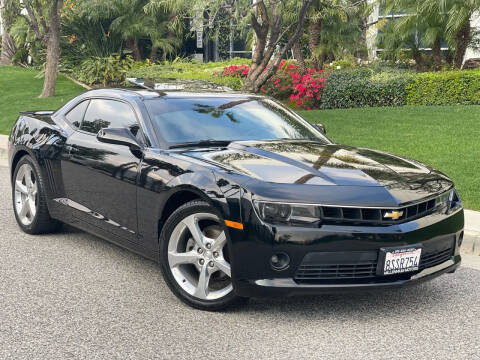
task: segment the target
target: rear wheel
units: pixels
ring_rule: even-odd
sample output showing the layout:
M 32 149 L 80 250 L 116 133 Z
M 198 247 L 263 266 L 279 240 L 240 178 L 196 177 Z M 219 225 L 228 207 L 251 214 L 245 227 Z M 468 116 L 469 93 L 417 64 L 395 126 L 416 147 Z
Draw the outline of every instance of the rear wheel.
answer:
M 234 294 L 231 278 L 231 268 L 225 227 L 214 210 L 208 203 L 201 201 L 192 201 L 180 207 L 167 220 L 160 235 L 161 247 L 161 262 L 162 272 L 167 284 L 174 294 L 190 306 L 204 310 L 220 310 L 244 300 Z
M 15 216 L 18 224 L 24 232 L 31 234 L 38 234 L 51 232 L 56 230 L 60 227 L 61 223 L 51 218 L 48 211 L 46 200 L 46 195 L 44 189 L 44 183 L 37 166 L 30 156 L 26 155 L 19 160 L 14 172 L 12 186 L 12 197 Z

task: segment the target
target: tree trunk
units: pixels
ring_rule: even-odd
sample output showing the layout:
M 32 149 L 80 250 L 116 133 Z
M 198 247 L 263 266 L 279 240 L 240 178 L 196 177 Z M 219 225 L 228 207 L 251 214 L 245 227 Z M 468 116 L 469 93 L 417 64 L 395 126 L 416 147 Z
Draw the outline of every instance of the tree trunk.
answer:
M 433 58 L 434 70 L 437 71 L 441 69 L 442 61 L 443 58 L 441 48 L 441 42 L 440 38 L 437 37 L 434 42 L 432 48 L 432 54 Z
M 157 53 L 158 49 L 157 47 L 152 45 L 151 53 L 150 56 L 149 60 L 152 62 L 155 62 L 157 58 Z
M 6 13 L 5 9 L 6 5 L 6 0 L 0 0 L 0 17 L 2 20 L 1 28 L 2 40 L 2 47 L 0 55 L 0 65 L 12 65 L 12 61 L 14 54 L 15 56 L 16 48 L 12 38 L 9 34 L 8 29 L 11 23 L 9 17 Z
M 309 25 L 309 48 L 312 58 L 312 63 L 313 67 L 317 70 L 321 70 L 321 69 L 320 65 L 324 66 L 319 61 L 318 57 L 314 55 L 318 46 L 320 42 L 320 35 L 322 27 L 322 24 L 320 20 L 310 20 Z
M 423 58 L 422 53 L 419 51 L 415 51 L 413 55 L 413 59 L 415 60 L 416 65 L 416 69 L 419 71 L 424 71 L 425 69 L 425 62 Z
M 318 58 L 318 68 L 319 70 L 323 69 L 324 63 L 326 59 L 326 57 L 324 53 L 322 51 L 322 53 Z
M 295 42 L 293 46 L 292 47 L 292 51 L 295 58 L 298 64 L 299 70 L 301 74 L 305 74 L 307 71 L 307 67 L 305 63 L 305 60 L 302 53 L 301 46 L 300 42 Z
M 167 32 L 166 38 L 170 40 L 175 38 L 177 37 L 177 33 L 176 32 L 169 28 Z M 169 15 L 168 16 L 168 21 L 169 23 L 173 23 L 174 22 L 177 15 L 178 14 L 174 11 L 170 11 Z M 162 59 L 164 62 L 167 61 L 167 53 L 164 51 L 162 51 Z
M 460 30 L 456 36 L 456 45 L 454 59 L 454 67 L 459 69 L 462 67 L 465 54 L 471 39 L 471 30 L 470 21 L 468 20 L 463 26 Z
M 50 26 L 47 35 L 47 48 L 46 65 L 44 83 L 42 92 L 39 97 L 42 98 L 54 96 L 60 52 L 60 30 L 61 26 L 60 21 L 60 16 L 59 12 L 62 5 L 62 1 L 56 1 L 50 12 Z
M 445 60 L 449 65 L 453 65 L 454 57 L 454 50 L 453 52 L 451 48 L 447 51 L 447 53 L 445 59 Z
M 126 41 L 126 45 L 132 52 L 133 59 L 136 61 L 141 61 L 142 58 L 141 55 L 137 39 L 129 38 Z
M 251 71 L 255 71 L 262 61 L 265 49 L 267 42 L 267 34 L 257 34 L 255 41 L 255 45 L 254 50 L 252 57 Z

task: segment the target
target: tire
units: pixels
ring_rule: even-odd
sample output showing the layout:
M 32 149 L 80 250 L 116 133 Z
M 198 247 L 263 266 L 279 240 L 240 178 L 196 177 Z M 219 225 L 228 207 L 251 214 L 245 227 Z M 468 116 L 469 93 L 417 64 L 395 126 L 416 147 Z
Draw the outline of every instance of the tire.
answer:
M 236 296 L 233 289 L 229 262 L 230 256 L 227 243 L 227 230 L 221 218 L 214 208 L 204 201 L 191 201 L 181 206 L 172 213 L 163 226 L 160 236 L 160 258 L 162 274 L 170 290 L 182 301 L 193 308 L 209 311 L 218 311 L 243 303 L 247 299 Z M 196 237 L 192 233 L 196 231 Z
M 45 183 L 40 171 L 39 167 L 33 159 L 28 154 L 20 159 L 15 168 L 12 180 L 12 199 L 15 217 L 18 224 L 25 233 L 32 234 L 39 234 L 50 233 L 58 230 L 62 226 L 61 222 L 51 218 L 48 210 L 45 189 Z M 28 203 L 28 208 L 24 214 L 21 209 L 23 203 Z

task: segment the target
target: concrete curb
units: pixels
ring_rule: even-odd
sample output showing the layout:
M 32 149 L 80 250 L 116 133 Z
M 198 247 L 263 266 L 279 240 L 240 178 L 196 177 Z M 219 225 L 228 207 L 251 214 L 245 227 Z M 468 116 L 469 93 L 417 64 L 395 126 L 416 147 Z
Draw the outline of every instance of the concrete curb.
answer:
M 6 135 L 0 135 L 0 166 L 8 166 L 8 159 L 7 161 L 8 155 L 8 136 Z
M 469 210 L 465 210 L 465 235 L 463 244 L 462 249 L 462 253 L 480 255 L 480 212 L 476 211 Z M 0 166 L 8 166 L 7 155 L 8 157 L 8 135 L 0 135 Z
M 467 232 L 466 231 L 461 249 L 462 254 L 470 254 L 480 256 L 480 236 L 471 236 L 467 234 Z

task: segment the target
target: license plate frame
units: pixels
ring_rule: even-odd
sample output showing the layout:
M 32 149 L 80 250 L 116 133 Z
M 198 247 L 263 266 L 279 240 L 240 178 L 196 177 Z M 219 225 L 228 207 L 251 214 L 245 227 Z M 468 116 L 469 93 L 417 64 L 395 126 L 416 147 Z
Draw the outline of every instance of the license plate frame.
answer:
M 421 244 L 414 244 L 412 245 L 380 248 L 377 269 L 377 276 L 387 276 L 403 274 L 418 271 L 422 255 L 423 248 Z

